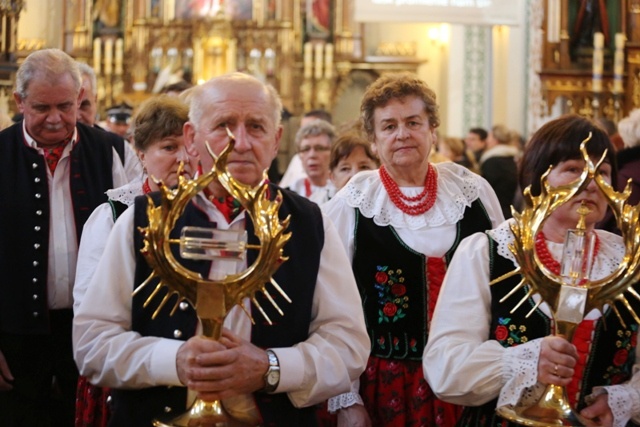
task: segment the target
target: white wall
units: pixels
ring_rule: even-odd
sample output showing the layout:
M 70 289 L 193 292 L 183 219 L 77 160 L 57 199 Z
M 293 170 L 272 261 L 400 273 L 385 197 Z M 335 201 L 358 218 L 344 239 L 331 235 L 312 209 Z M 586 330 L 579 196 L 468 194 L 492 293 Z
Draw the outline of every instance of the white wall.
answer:
M 448 32 L 446 37 L 434 41 L 429 38 L 430 30 L 434 28 L 442 29 L 441 24 L 397 23 L 366 23 L 365 28 L 365 53 L 371 56 L 381 42 L 413 42 L 416 46 L 417 57 L 428 61 L 418 69 L 418 75 L 426 81 L 436 92 L 440 104 L 442 123 L 439 131 L 444 135 L 463 137 L 467 133 L 462 119 L 464 106 L 465 25 L 446 25 Z M 497 26 L 493 28 L 489 62 L 490 68 L 485 88 L 490 111 L 485 114 L 489 122 L 485 126 L 501 123 L 519 132 L 524 133 L 526 124 L 527 68 L 527 35 L 526 14 L 527 2 L 518 1 L 518 26 Z

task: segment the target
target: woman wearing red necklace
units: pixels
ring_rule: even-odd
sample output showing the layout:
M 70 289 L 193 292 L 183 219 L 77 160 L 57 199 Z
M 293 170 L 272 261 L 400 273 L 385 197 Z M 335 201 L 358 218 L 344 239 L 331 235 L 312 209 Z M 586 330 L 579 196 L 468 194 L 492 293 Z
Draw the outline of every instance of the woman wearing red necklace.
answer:
M 528 313 L 538 300 L 536 296 L 525 301 L 519 309 L 511 313 L 515 303 L 523 297 L 524 290 L 503 303 L 498 302 L 522 279 L 518 275 L 489 287 L 490 281 L 518 266 L 509 248 L 514 239 L 509 220 L 490 232 L 473 235 L 462 242 L 452 261 L 442 288 L 423 362 L 426 377 L 436 393 L 445 400 L 466 406 L 459 424 L 466 426 L 516 426 L 499 417 L 495 412 L 497 406 L 513 405 L 524 395 L 534 403 L 547 383 L 566 386 L 569 400 L 583 416 L 599 426 L 625 426 L 631 417 L 636 424 L 640 419 L 640 377 L 634 374 L 638 366 L 636 346 L 639 325 L 624 309 L 620 311 L 624 319 L 623 325 L 609 306 L 605 307 L 604 314 L 597 310 L 587 313 L 577 329 L 572 343 L 551 334 L 553 326 L 548 305 L 544 303 L 527 318 Z M 543 125 L 532 137 L 525 148 L 520 169 L 520 188 L 531 186 L 532 196 L 540 195 L 540 177 L 553 165 L 547 179 L 551 186 L 567 185 L 579 178 L 585 164 L 579 149 L 581 141 L 593 133 L 586 149 L 594 163 L 608 150 L 600 174 L 609 181 L 615 179 L 615 152 L 605 132 L 585 118 L 569 114 Z M 591 230 L 607 211 L 607 202 L 595 183 L 591 181 L 585 190 L 553 212 L 536 238 L 535 247 L 538 257 L 550 270 L 559 272 L 566 230 L 575 229 L 581 216 L 576 212 L 583 204 L 591 211 L 584 217 L 586 230 Z M 594 280 L 606 277 L 617 268 L 624 254 L 621 238 L 605 231 L 595 230 L 596 238 L 592 259 L 593 265 L 589 277 Z M 630 303 L 638 311 L 638 300 Z
M 109 202 L 97 207 L 86 223 L 79 251 L 75 286 L 73 292 L 75 309 L 79 306 L 105 246 L 107 238 L 119 213 L 131 205 L 136 197 L 160 189 L 151 177 L 161 180 L 167 185 L 172 186 L 177 184 L 179 162 L 188 160 L 184 147 L 182 126 L 188 119 L 188 107 L 175 97 L 160 96 L 150 99 L 141 105 L 133 123 L 133 136 L 135 148 L 145 171 L 142 181 L 136 181 L 121 187 L 108 191 Z M 91 385 L 86 378 L 81 376 L 78 383 L 75 427 L 106 427 L 109 418 L 108 390 Z M 190 175 L 192 169 L 188 161 L 184 166 L 183 173 Z
M 337 227 L 349 255 L 361 295 L 372 347 L 366 371 L 350 393 L 330 399 L 329 409 L 338 412 L 338 426 L 368 426 L 403 427 L 409 425 L 449 426 L 454 425 L 458 409 L 437 400 L 424 379 L 421 361 L 428 334 L 428 327 L 448 261 L 462 238 L 471 233 L 491 228 L 503 220 L 499 203 L 487 181 L 454 163 L 430 164 L 428 160 L 440 120 L 434 92 L 421 80 L 411 73 L 384 75 L 367 89 L 360 108 L 363 127 L 381 163 L 381 169 L 357 173 L 323 208 Z

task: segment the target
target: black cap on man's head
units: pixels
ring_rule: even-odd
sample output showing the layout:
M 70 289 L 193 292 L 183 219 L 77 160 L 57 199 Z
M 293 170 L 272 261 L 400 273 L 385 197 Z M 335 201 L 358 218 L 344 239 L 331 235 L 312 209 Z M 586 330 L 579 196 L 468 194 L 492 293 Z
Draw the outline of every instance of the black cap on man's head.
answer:
M 129 105 L 125 103 L 120 103 L 122 104 L 112 106 L 106 110 L 107 117 L 109 122 L 113 123 L 126 124 L 130 124 L 131 118 L 133 112 L 133 108 Z

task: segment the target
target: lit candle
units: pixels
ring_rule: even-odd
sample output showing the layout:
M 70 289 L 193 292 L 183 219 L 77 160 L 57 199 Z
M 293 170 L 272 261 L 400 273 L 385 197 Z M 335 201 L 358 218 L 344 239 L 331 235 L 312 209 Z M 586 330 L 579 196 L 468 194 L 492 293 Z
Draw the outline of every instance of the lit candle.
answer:
M 312 76 L 311 65 L 312 67 L 312 46 L 310 42 L 306 42 L 304 45 L 304 49 L 303 66 L 304 73 L 303 74 L 305 79 L 310 79 Z
M 604 35 L 600 32 L 596 32 L 594 35 L 593 65 L 593 70 L 592 91 L 598 93 L 602 91 L 602 84 L 603 62 L 603 57 Z
M 623 33 L 617 33 L 615 36 L 615 43 L 614 66 L 614 74 L 613 89 L 613 93 L 622 93 L 623 91 L 624 58 L 624 49 L 626 38 Z
M 334 48 L 333 44 L 327 44 L 325 47 L 325 73 L 324 77 L 327 79 L 331 79 L 332 78 L 333 68 L 333 58 Z
M 559 43 L 560 39 L 560 31 L 561 11 L 560 0 L 548 0 L 547 5 L 547 41 L 550 43 Z
M 96 74 L 96 75 L 100 75 L 101 69 L 101 39 L 99 38 L 95 38 L 93 44 L 93 67 Z
M 265 61 L 265 72 L 268 77 L 270 77 L 274 76 L 275 70 L 276 58 L 276 54 L 274 50 L 268 47 L 265 51 L 264 55 Z
M 237 39 L 233 39 L 228 42 L 227 55 L 226 61 L 227 63 L 226 72 L 233 72 L 237 71 Z
M 105 44 L 104 67 L 104 74 L 107 76 L 111 75 L 112 71 L 113 59 L 113 39 L 105 39 Z
M 122 75 L 123 71 L 123 39 L 119 37 L 116 41 L 115 46 L 115 74 L 118 75 Z
M 314 79 L 318 80 L 322 79 L 323 73 L 323 44 L 319 43 L 315 45 L 315 50 L 314 67 L 315 65 L 314 74 Z

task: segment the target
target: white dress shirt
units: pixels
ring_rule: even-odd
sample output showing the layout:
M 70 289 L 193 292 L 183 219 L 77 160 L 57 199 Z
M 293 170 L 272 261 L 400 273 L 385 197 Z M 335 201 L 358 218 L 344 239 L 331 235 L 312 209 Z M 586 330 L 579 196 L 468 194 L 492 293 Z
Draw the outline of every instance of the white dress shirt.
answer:
M 57 164 L 54 175 L 47 167 L 50 208 L 47 286 L 48 308 L 53 309 L 60 309 L 71 308 L 73 304 L 73 286 L 75 277 L 78 248 L 73 207 L 69 182 L 70 178 L 70 153 L 77 140 L 77 130 L 74 130 L 72 141 L 65 147 L 62 155 Z M 129 181 L 121 161 L 114 148 L 112 172 L 114 186 L 121 186 Z M 23 133 L 26 143 L 44 156 L 44 151 L 27 132 L 23 121 Z M 133 161 L 138 162 L 134 155 Z
M 336 189 L 332 181 L 328 179 L 324 186 L 317 186 L 308 181 L 308 188 L 305 182 L 309 179 L 306 177 L 301 177 L 289 187 L 291 190 L 317 204 L 321 205 L 331 199 L 336 194 Z M 307 195 L 307 188 L 311 192 Z
M 94 384 L 116 388 L 143 388 L 153 386 L 181 386 L 176 369 L 176 355 L 183 341 L 156 337 L 142 337 L 131 329 L 132 292 L 134 284 L 135 258 L 133 242 L 133 209 L 129 208 L 118 220 L 109 235 L 103 256 L 75 314 L 73 332 L 74 356 L 80 371 Z M 295 407 L 304 407 L 326 400 L 337 392 L 348 391 L 352 380 L 356 379 L 364 371 L 370 347 L 361 307 L 361 302 L 348 260 L 334 227 L 328 219 L 323 217 L 325 238 L 313 300 L 308 339 L 289 348 L 273 348 L 280 363 L 281 376 L 276 392 L 286 392 Z M 244 212 L 228 224 L 221 213 L 200 194 L 194 200 L 220 228 L 244 229 Z M 239 306 L 235 306 L 225 320 L 223 325 L 245 339 L 250 340 L 251 322 Z M 212 271 L 236 272 L 245 268 L 244 264 L 227 261 L 213 261 Z M 297 262 L 293 256 L 286 262 Z M 244 300 L 245 307 L 249 307 L 249 300 Z
M 283 188 L 289 187 L 292 184 L 299 179 L 307 176 L 303 166 L 300 156 L 296 153 L 291 159 L 285 172 L 283 176 L 280 181 L 279 186 Z
M 356 216 L 356 207 L 366 218 L 372 218 L 378 226 L 392 226 L 402 242 L 411 249 L 428 257 L 442 257 L 451 249 L 457 234 L 457 223 L 463 217 L 465 209 L 476 199 L 481 199 L 493 227 L 505 220 L 496 195 L 485 179 L 452 162 L 433 164 L 438 173 L 438 183 L 437 198 L 433 207 L 423 215 L 413 216 L 406 214 L 393 204 L 379 177 L 379 171 L 364 171 L 357 174 L 329 201 L 322 206 L 322 210 L 329 216 L 336 226 L 339 235 L 350 259 L 353 259 Z M 358 393 L 359 381 L 355 381 L 349 394 L 336 397 L 329 402 L 332 410 L 350 406 L 355 403 L 361 403 Z M 401 187 L 402 192 L 408 196 L 417 196 L 425 187 Z
M 488 239 L 484 233 L 477 233 L 462 241 L 452 260 L 443 283 L 431 324 L 429 340 L 424 352 L 423 367 L 428 382 L 438 397 L 449 402 L 466 406 L 479 406 L 500 396 L 498 406 L 515 405 L 525 388 L 531 388 L 534 402 L 544 388 L 537 386 L 537 369 L 541 337 L 506 349 L 496 341 L 488 339 L 491 320 L 490 259 Z M 609 395 L 609 405 L 615 414 L 615 426 L 624 426 L 632 414 L 636 423 L 640 418 L 640 377 L 635 373 L 629 384 L 605 387 Z M 598 229 L 600 248 L 592 270 L 592 279 L 597 280 L 607 276 L 617 268 L 624 252 L 620 237 Z M 489 233 L 498 244 L 498 253 L 516 264 L 515 259 L 508 246 L 515 239 L 508 225 L 514 220 L 508 220 Z M 547 242 L 550 251 L 556 260 L 561 260 L 562 244 Z M 597 319 L 601 317 L 600 311 L 592 310 L 584 319 Z M 550 309 L 544 301 L 539 308 L 550 317 Z M 640 352 L 636 351 L 636 362 L 632 372 L 638 372 Z M 517 303 L 508 299 L 503 304 Z M 539 295 L 534 295 L 534 300 L 539 302 Z
M 79 306 L 104 251 L 108 237 L 114 224 L 112 206 L 108 203 L 103 203 L 95 209 L 85 223 L 79 248 L 75 282 L 73 290 L 73 307 L 75 312 Z M 143 194 L 142 181 L 136 180 L 121 187 L 107 191 L 107 196 L 111 200 L 123 203 L 130 207 L 134 202 L 135 197 Z

